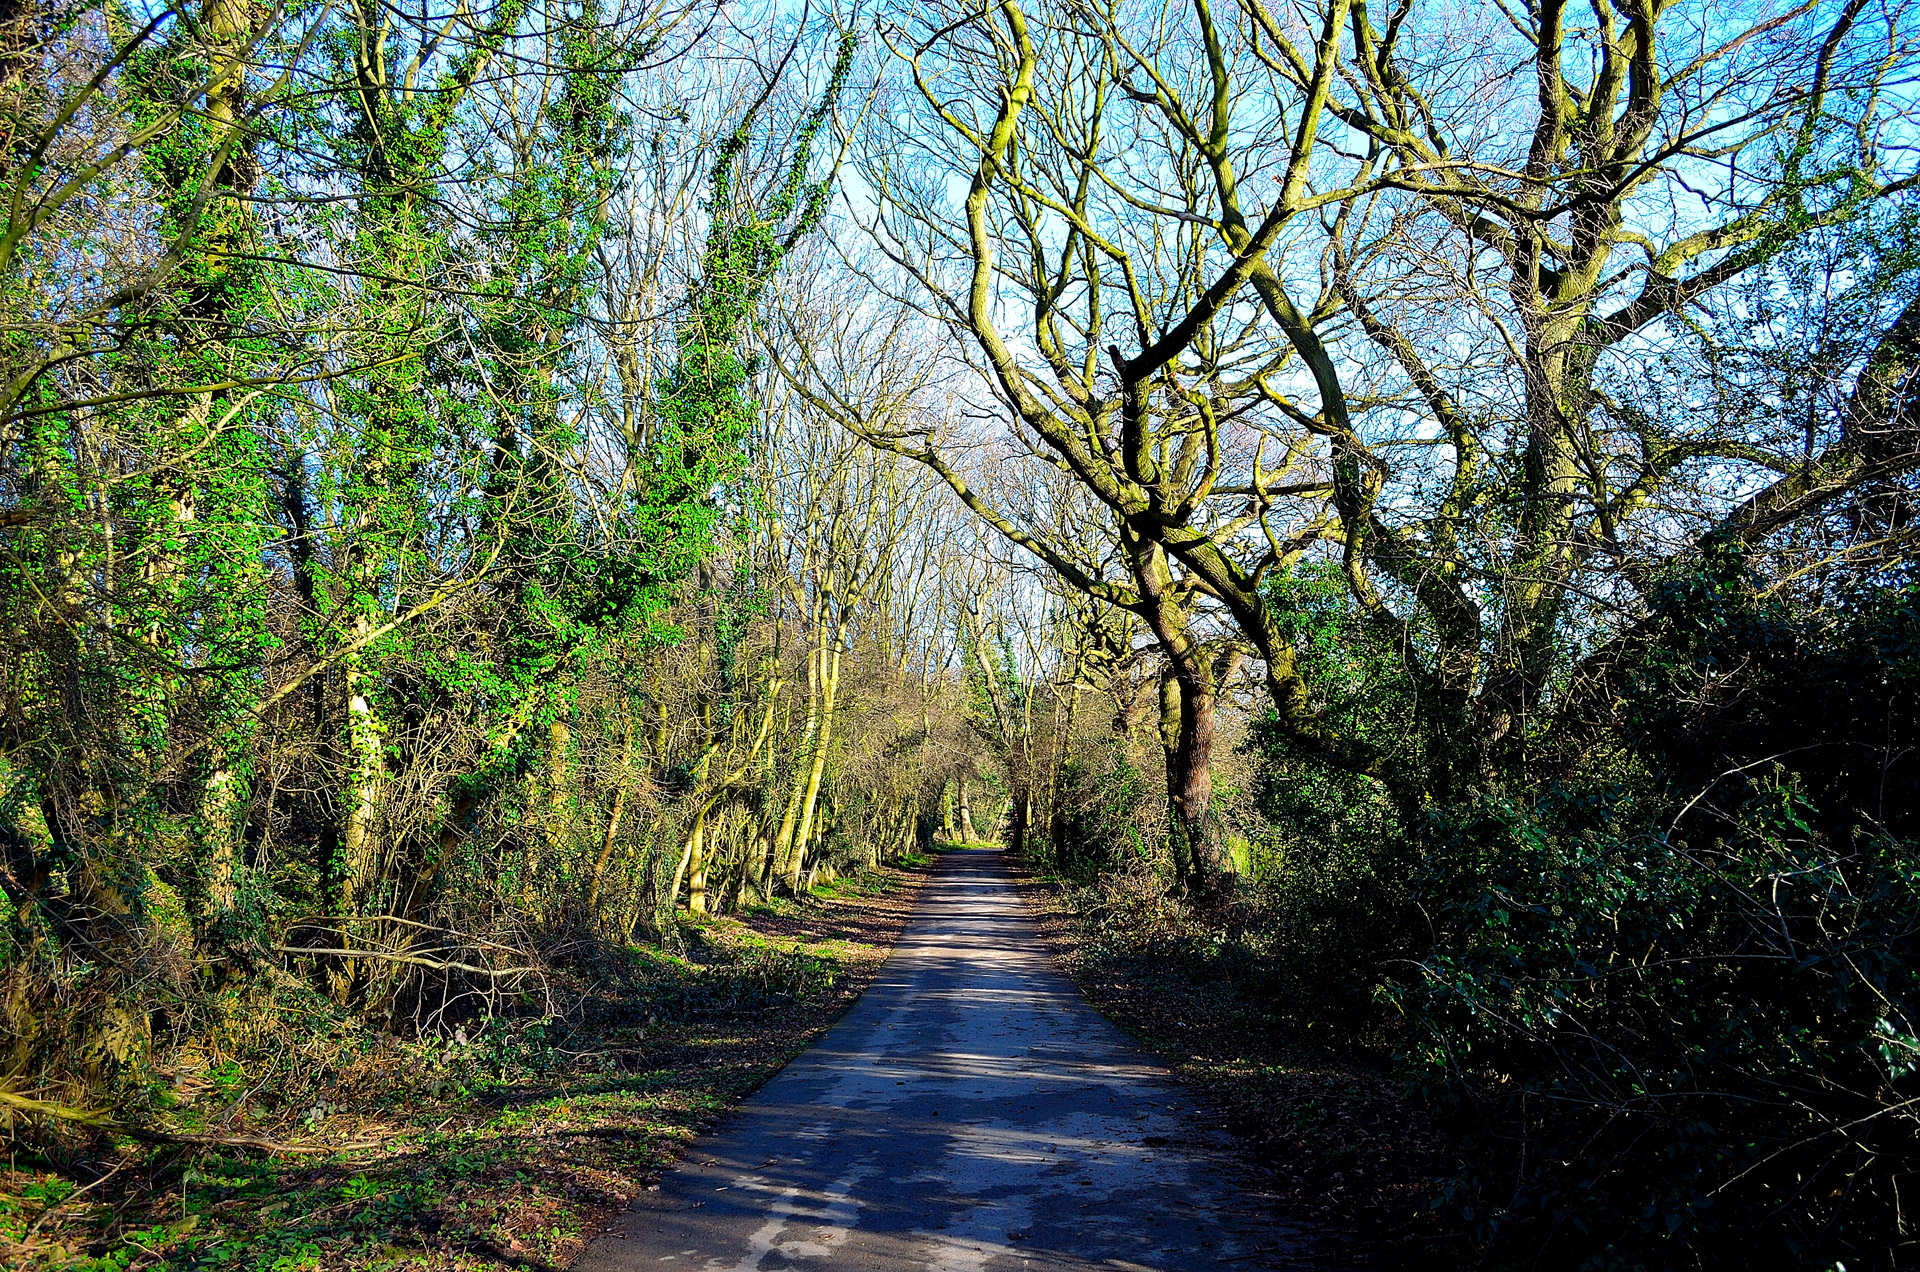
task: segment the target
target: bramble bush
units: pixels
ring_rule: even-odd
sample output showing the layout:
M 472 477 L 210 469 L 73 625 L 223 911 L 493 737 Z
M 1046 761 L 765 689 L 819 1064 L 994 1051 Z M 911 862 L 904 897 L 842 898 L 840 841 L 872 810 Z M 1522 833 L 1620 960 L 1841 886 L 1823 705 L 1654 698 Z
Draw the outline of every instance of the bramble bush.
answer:
M 1618 792 L 1554 791 L 1530 810 L 1496 799 L 1451 813 L 1429 840 L 1434 849 L 1411 888 L 1435 919 L 1434 949 L 1383 994 L 1411 1025 L 1407 1058 L 1482 1170 L 1452 1183 L 1449 1198 L 1486 1238 L 1565 1249 L 1588 1268 L 1671 1267 L 1706 1249 L 1718 1266 L 1824 1265 L 1839 1256 L 1895 1267 L 1901 1180 L 1912 1160 L 1920 1013 L 1920 874 L 1916 844 L 1876 834 L 1843 846 L 1815 829 L 1821 818 L 1789 773 L 1773 769 L 1726 802 L 1727 832 L 1704 843 L 1678 837 L 1625 805 Z
M 1271 862 L 1241 895 L 1244 926 L 1275 952 L 1257 978 L 1280 1019 L 1338 1025 L 1356 1043 L 1391 1046 L 1470 1164 L 1434 1201 L 1476 1232 L 1490 1262 L 1592 1268 L 1905 1266 L 1915 1254 L 1901 1210 L 1920 1142 L 1920 823 L 1920 589 L 1885 582 L 1793 598 L 1764 588 L 1737 551 L 1710 547 L 1652 591 L 1650 614 L 1609 652 L 1615 691 L 1603 710 L 1543 738 L 1527 780 L 1482 780 L 1455 798 L 1415 806 L 1255 731 Z M 1415 711 L 1393 693 L 1393 650 L 1369 647 L 1350 610 L 1311 602 L 1326 591 L 1311 576 L 1281 581 L 1296 592 L 1297 645 L 1335 688 L 1327 709 L 1353 730 L 1421 736 Z

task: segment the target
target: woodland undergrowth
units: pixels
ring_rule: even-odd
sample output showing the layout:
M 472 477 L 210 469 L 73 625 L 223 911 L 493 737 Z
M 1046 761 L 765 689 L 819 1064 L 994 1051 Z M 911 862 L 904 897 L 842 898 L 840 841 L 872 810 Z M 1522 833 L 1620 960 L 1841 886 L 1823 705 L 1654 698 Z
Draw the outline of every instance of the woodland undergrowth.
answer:
M 1245 899 L 1202 909 L 1171 900 L 1158 873 L 1143 866 L 1084 883 L 1031 868 L 1022 873 L 1023 890 L 1057 963 L 1097 1008 L 1161 1057 L 1191 1090 L 1209 1120 L 1217 1119 L 1247 1155 L 1253 1187 L 1283 1219 L 1312 1221 L 1332 1258 L 1355 1267 L 1444 1269 L 1473 1266 L 1477 1260 L 1469 1232 L 1434 1203 L 1443 1180 L 1460 1169 L 1460 1157 L 1392 1068 L 1392 1038 L 1380 1030 L 1365 1034 L 1319 1026 L 1280 1007 L 1268 970 L 1277 950 L 1257 905 Z
M 0 1259 L 7 1267 L 86 1270 L 225 1268 L 270 1272 L 318 1269 L 560 1268 L 722 1112 L 761 1084 L 837 1018 L 875 975 L 911 910 L 926 864 L 916 858 L 826 884 L 800 902 L 781 901 L 726 918 L 682 919 L 678 952 L 655 944 L 605 950 L 556 974 L 567 1015 L 551 1016 L 533 1002 L 445 1036 L 406 1042 L 346 1017 L 294 982 L 233 1009 L 226 1026 L 157 1065 L 172 1125 L 212 1135 L 256 1135 L 288 1144 L 282 1154 L 206 1145 L 155 1145 L 83 1130 L 36 1154 L 16 1150 L 0 1175 Z

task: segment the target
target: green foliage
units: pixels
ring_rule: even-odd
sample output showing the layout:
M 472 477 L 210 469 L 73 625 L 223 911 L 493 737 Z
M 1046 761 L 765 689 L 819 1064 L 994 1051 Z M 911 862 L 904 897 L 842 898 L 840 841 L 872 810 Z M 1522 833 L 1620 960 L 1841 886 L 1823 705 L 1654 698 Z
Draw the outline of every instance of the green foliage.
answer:
M 1339 565 L 1321 561 L 1273 573 L 1264 586 L 1279 613 L 1282 631 L 1295 652 L 1300 672 L 1315 688 L 1322 717 L 1341 734 L 1352 736 L 1368 747 L 1379 747 L 1404 738 L 1415 720 L 1417 694 L 1399 652 L 1390 639 L 1358 612 Z M 1269 748 L 1288 745 L 1274 732 L 1265 745 Z
M 1407 1020 L 1409 1060 L 1475 1152 L 1484 1173 L 1455 1182 L 1449 1197 L 1465 1216 L 1513 1249 L 1550 1244 L 1560 1262 L 1598 1268 L 1658 1267 L 1708 1258 L 1716 1266 L 1894 1266 L 1904 1260 L 1898 1185 L 1920 1128 L 1911 1113 L 1920 1043 L 1920 845 L 1912 818 L 1920 773 L 1912 758 L 1920 712 L 1920 591 L 1879 589 L 1812 612 L 1754 592 L 1737 553 L 1721 551 L 1668 582 L 1636 658 L 1625 714 L 1634 751 L 1655 780 L 1552 788 L 1528 807 L 1490 796 L 1443 811 L 1426 830 L 1408 892 L 1432 925 L 1432 942 L 1413 975 L 1399 974 L 1384 996 Z
M 676 361 L 659 386 L 656 403 L 657 437 L 649 451 L 640 481 L 651 511 L 641 529 L 669 542 L 708 543 L 727 504 L 714 497 L 741 472 L 742 449 L 758 409 L 745 393 L 750 371 L 740 346 L 757 312 L 763 292 L 794 245 L 819 225 L 831 188 L 831 176 L 816 179 L 811 176 L 812 148 L 842 95 L 857 47 L 855 36 L 843 35 L 827 85 L 797 133 L 794 151 L 765 211 L 757 214 L 736 205 L 736 170 L 752 138 L 760 102 L 746 112 L 720 148 L 709 174 L 707 236 L 697 280 L 678 328 Z
M 297 991 L 315 1030 L 398 1029 L 533 1001 L 494 984 L 482 963 L 539 963 L 596 949 L 673 866 L 645 836 L 676 837 L 684 819 L 653 805 L 613 816 L 607 803 L 653 801 L 677 760 L 591 763 L 574 725 L 617 729 L 655 707 L 645 662 L 678 635 L 664 618 L 738 529 L 755 370 L 743 354 L 767 286 L 826 211 L 833 173 L 816 152 L 852 68 L 848 38 L 782 154 L 764 154 L 761 99 L 694 160 L 710 180 L 694 278 L 678 312 L 633 338 L 658 345 L 609 402 L 606 259 L 637 192 L 631 152 L 635 76 L 670 27 L 582 0 L 542 7 L 514 1 L 443 30 L 338 7 L 176 16 L 115 69 L 58 142 L 81 155 L 95 139 L 156 130 L 86 191 L 99 217 L 14 258 L 3 285 L 16 330 L 0 339 L 11 414 L 0 426 L 0 885 L 0 1057 L 11 1082 L 139 1116 L 165 1092 L 154 1058 Z M 114 293 L 89 346 L 15 381 L 46 348 L 36 325 L 72 270 Z M 756 610 L 753 561 L 744 553 L 713 592 L 715 657 L 730 684 Z M 63 30 L 125 34 L 117 10 L 62 10 Z M 28 59 L 23 76 L 92 74 L 99 47 L 71 65 Z M 598 891 L 601 866 L 626 885 L 616 903 Z
M 1120 869 L 1150 856 L 1150 846 L 1140 824 L 1145 809 L 1157 799 L 1120 739 L 1105 739 L 1069 757 L 1062 765 L 1054 801 L 1054 826 L 1048 841 L 1034 847 L 1033 855 L 1046 867 L 1074 880 L 1090 880 L 1104 872 Z
M 1650 612 L 1607 647 L 1599 674 L 1617 687 L 1600 732 L 1568 711 L 1556 778 L 1503 790 L 1484 776 L 1466 784 L 1442 734 L 1425 730 L 1397 648 L 1374 639 L 1330 572 L 1308 569 L 1278 580 L 1301 663 L 1345 734 L 1387 746 L 1409 772 L 1398 781 L 1353 777 L 1264 724 L 1249 735 L 1263 822 L 1248 847 L 1266 862 L 1239 890 L 1240 922 L 1224 961 L 1176 941 L 1183 960 L 1215 970 L 1294 1027 L 1336 1025 L 1350 1042 L 1392 1044 L 1422 1097 L 1444 1116 L 1469 1166 L 1434 1202 L 1476 1232 L 1494 1262 L 1594 1268 L 1903 1266 L 1913 1253 L 1901 1227 L 1901 1176 L 1914 1159 L 1920 914 L 1920 736 L 1920 592 L 1905 575 L 1834 573 L 1811 594 L 1769 588 L 1739 545 L 1712 540 L 1648 585 Z
M 1388 996 L 1413 1025 L 1410 1056 L 1487 1171 L 1455 1184 L 1454 1203 L 1490 1237 L 1516 1225 L 1515 1242 L 1548 1242 L 1591 1267 L 1665 1266 L 1705 1249 L 1720 1266 L 1815 1266 L 1836 1256 L 1886 1258 L 1899 1211 L 1896 1176 L 1916 1128 L 1909 1113 L 1920 990 L 1914 934 L 1920 931 L 1920 845 L 1883 838 L 1841 851 L 1811 829 L 1819 815 L 1785 774 L 1746 780 L 1742 799 L 1723 799 L 1727 834 L 1695 846 L 1633 816 L 1616 795 L 1559 793 L 1528 812 L 1497 803 L 1459 811 L 1429 840 L 1428 869 L 1413 882 L 1436 926 L 1435 949 Z
M 1324 695 L 1319 707 L 1346 734 L 1373 748 L 1412 743 L 1395 787 L 1326 763 L 1301 747 L 1270 717 L 1253 722 L 1244 748 L 1257 759 L 1253 795 L 1266 830 L 1255 848 L 1267 861 L 1245 892 L 1263 927 L 1276 934 L 1291 953 L 1266 973 L 1266 989 L 1295 1017 L 1364 1031 L 1372 1020 L 1371 995 L 1385 964 L 1415 948 L 1405 890 L 1411 862 L 1406 835 L 1407 814 L 1425 783 L 1418 755 L 1417 697 L 1399 652 L 1357 613 L 1337 566 L 1311 564 L 1275 577 L 1267 586 L 1284 611 L 1301 669 Z

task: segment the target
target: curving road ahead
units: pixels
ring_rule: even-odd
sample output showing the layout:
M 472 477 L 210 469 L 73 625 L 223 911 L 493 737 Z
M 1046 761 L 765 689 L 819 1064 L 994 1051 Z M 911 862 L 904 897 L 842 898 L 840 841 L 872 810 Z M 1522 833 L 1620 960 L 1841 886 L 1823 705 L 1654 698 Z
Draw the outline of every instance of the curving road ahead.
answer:
M 581 1257 L 581 1272 L 774 1272 L 831 1268 L 837 1272 L 1251 1269 L 1311 1266 L 1312 1247 L 1303 1234 L 1278 1227 L 1222 1174 L 1210 1135 L 1187 1118 L 1183 1090 L 1052 970 L 995 851 L 946 853 L 878 981 L 822 1041 L 771 1080 Z

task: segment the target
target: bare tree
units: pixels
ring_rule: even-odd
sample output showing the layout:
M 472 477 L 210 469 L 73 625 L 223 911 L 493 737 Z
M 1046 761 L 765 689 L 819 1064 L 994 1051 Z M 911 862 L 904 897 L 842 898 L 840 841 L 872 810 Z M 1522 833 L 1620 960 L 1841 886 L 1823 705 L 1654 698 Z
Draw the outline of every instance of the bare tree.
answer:
M 1592 6 L 1592 25 L 1576 26 L 1565 6 L 1373 12 L 1348 0 L 1278 12 L 1259 2 L 1025 5 L 1011 0 L 985 11 L 919 6 L 886 10 L 880 28 L 898 68 L 898 95 L 863 123 L 859 216 L 893 265 L 882 285 L 945 324 L 1006 411 L 1013 449 L 1040 455 L 1101 501 L 1138 557 L 1144 600 L 1163 554 L 1227 612 L 1261 658 L 1275 714 L 1298 745 L 1338 765 L 1381 778 L 1412 803 L 1526 767 L 1527 739 L 1546 727 L 1574 629 L 1597 618 L 1579 599 L 1598 595 L 1630 618 L 1633 587 L 1671 553 L 1713 531 L 1753 540 L 1920 456 L 1883 407 L 1906 345 L 1902 326 L 1827 443 L 1806 459 L 1725 426 L 1684 434 L 1623 406 L 1605 381 L 1651 355 L 1666 324 L 1797 241 L 1903 192 L 1900 82 L 1909 63 L 1897 16 L 1860 5 L 1766 9 L 1731 20 L 1702 6 Z M 1285 612 L 1266 582 L 1298 561 L 1335 562 L 1363 619 L 1407 664 L 1429 763 L 1394 764 L 1386 747 L 1331 728 L 1297 669 Z M 1744 494 L 1675 522 L 1662 494 L 1706 471 Z M 908 425 L 878 439 L 964 480 L 923 427 Z

